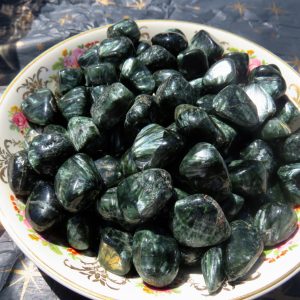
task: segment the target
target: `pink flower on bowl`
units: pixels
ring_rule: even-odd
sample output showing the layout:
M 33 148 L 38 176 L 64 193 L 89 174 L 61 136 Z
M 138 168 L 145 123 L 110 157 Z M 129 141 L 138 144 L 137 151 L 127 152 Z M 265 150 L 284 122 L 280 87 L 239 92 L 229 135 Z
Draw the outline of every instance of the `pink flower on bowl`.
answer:
M 77 68 L 79 67 L 78 60 L 81 55 L 85 53 L 85 50 L 81 48 L 75 48 L 70 56 L 65 56 L 64 59 L 64 66 L 66 67 Z
M 13 116 L 12 119 L 12 123 L 16 125 L 20 130 L 23 130 L 28 127 L 28 122 L 26 118 L 23 113 L 19 111 L 20 112 L 16 112 Z
M 261 60 L 260 60 L 256 58 L 252 58 L 254 59 L 250 59 L 249 62 L 249 71 L 251 71 L 255 68 L 261 65 L 262 65 L 262 64 Z

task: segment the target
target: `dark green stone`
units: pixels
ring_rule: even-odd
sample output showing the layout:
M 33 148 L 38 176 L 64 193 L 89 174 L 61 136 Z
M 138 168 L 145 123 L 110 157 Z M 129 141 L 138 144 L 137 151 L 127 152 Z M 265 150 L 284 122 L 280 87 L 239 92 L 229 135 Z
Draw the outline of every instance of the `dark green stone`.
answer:
M 98 259 L 100 265 L 104 267 L 108 271 L 120 276 L 124 276 L 130 271 L 132 262 L 132 238 L 130 234 L 121 231 L 110 227 L 106 227 L 101 233 L 101 240 L 99 248 Z
M 176 57 L 181 51 L 183 51 L 187 48 L 188 44 L 188 42 L 185 36 L 181 34 L 179 34 L 175 32 L 165 32 L 157 34 L 156 35 L 152 37 L 151 41 L 153 45 L 157 45 L 161 46 L 167 50 Z
M 28 150 L 33 140 L 36 136 L 41 135 L 44 131 L 44 129 L 43 128 L 39 129 L 30 128 L 25 132 L 24 137 L 24 149 L 27 150 Z M 45 129 L 47 127 L 46 125 Z
M 214 199 L 207 195 L 201 194 L 195 194 L 180 200 L 176 201 L 174 208 L 174 214 L 171 226 L 173 235 L 180 244 L 191 247 L 203 247 L 216 245 L 224 241 L 229 238 L 231 230 L 228 222 L 220 206 Z
M 7 169 L 8 181 L 10 188 L 15 195 L 20 196 L 26 196 L 30 194 L 36 179 L 35 173 L 30 164 L 28 159 L 28 155 L 27 151 L 23 150 L 14 154 L 9 157 Z
M 152 94 L 155 88 L 155 82 L 151 73 L 145 65 L 136 58 L 129 58 L 123 63 L 120 76 L 120 80 L 130 89 L 137 92 L 137 93 Z
M 205 74 L 203 78 L 203 84 L 206 89 L 213 93 L 215 93 L 221 90 L 227 86 L 229 85 L 238 83 L 238 76 L 234 61 L 231 59 L 227 58 L 223 58 L 212 65 Z
M 258 211 L 255 216 L 254 224 L 258 229 L 262 235 L 265 246 L 274 246 L 286 240 L 295 232 L 298 227 L 297 222 L 297 215 L 290 203 L 284 203 L 274 202 L 272 203 L 268 203 L 262 206 Z
M 99 45 L 95 45 L 80 56 L 77 61 L 78 61 L 79 66 L 83 69 L 92 65 L 94 65 L 100 63 L 99 52 Z
M 85 87 L 79 86 L 67 92 L 64 96 L 60 98 L 57 102 L 58 107 L 64 117 L 68 120 L 75 116 L 88 116 L 91 105 L 91 100 L 90 102 L 89 96 Z
M 294 132 L 300 128 L 300 111 L 291 101 L 287 101 L 287 102 L 280 112 L 278 114 L 278 119 L 283 122 L 286 123 L 291 130 L 293 132 Z
M 149 42 L 147 41 L 142 40 L 142 41 L 139 42 L 137 47 L 136 50 L 136 56 L 140 55 L 143 52 L 151 46 Z
M 56 104 L 54 97 L 51 91 L 46 88 L 37 90 L 22 101 L 21 109 L 28 121 L 35 124 L 40 125 L 46 125 L 55 121 L 57 111 Z
M 195 48 L 197 49 L 187 49 L 179 53 L 177 57 L 177 62 L 179 71 L 182 73 L 187 80 L 192 80 L 203 76 L 207 71 L 209 67 L 207 57 L 205 53 L 200 49 Z
M 84 73 L 85 75 L 86 85 L 89 86 L 108 85 L 113 83 L 117 81 L 117 75 L 116 70 L 114 65 L 110 63 L 101 63 L 93 65 L 92 65 L 85 68 Z
M 34 138 L 29 148 L 28 153 L 28 158 L 31 165 L 36 172 L 47 175 L 54 176 L 61 164 L 69 157 L 74 153 L 74 149 L 71 142 L 66 135 L 59 133 L 53 133 L 51 134 L 42 134 Z
M 300 133 L 295 133 L 288 137 L 285 141 L 282 148 L 281 155 L 283 159 L 286 163 L 289 163 L 300 162 L 300 150 L 299 152 L 300 146 Z
M 63 209 L 56 197 L 53 185 L 47 182 L 43 181 L 38 181 L 35 185 L 27 201 L 26 205 L 26 209 L 25 216 L 26 214 L 26 219 L 34 229 L 39 232 L 42 232 L 52 227 L 56 224 L 62 220 L 63 213 Z
M 226 54 L 222 57 L 227 58 L 229 58 L 233 60 L 235 64 L 236 68 L 238 74 L 239 82 L 244 82 L 247 80 L 249 61 L 249 56 L 247 53 L 241 52 L 231 52 Z
M 172 69 L 161 69 L 163 70 L 159 70 L 153 73 L 153 77 L 155 81 L 156 90 L 161 84 L 165 81 L 165 80 L 174 75 L 178 75 L 181 76 L 181 73 L 176 70 Z
M 121 157 L 126 151 L 130 146 L 132 143 L 132 137 L 127 134 L 124 127 L 123 122 L 120 122 L 120 123 L 109 131 L 108 131 L 106 135 L 108 138 L 108 153 L 116 157 Z
M 224 263 L 224 258 L 223 251 L 221 247 L 213 247 L 211 248 L 205 252 L 201 260 L 201 268 L 205 283 L 209 293 L 210 294 L 216 293 L 222 286 L 225 280 Z
M 91 239 L 89 225 L 86 218 L 84 216 L 80 215 L 76 215 L 68 219 L 67 224 L 67 238 L 68 242 L 72 248 L 73 248 L 80 251 L 87 250 L 90 246 L 90 237 Z
M 90 97 L 93 102 L 97 102 L 98 100 L 104 92 L 106 88 L 109 88 L 105 85 L 98 85 L 100 86 L 90 87 L 89 89 Z
M 295 204 L 300 204 L 300 163 L 296 163 L 292 164 L 286 165 L 280 167 L 277 172 L 281 182 L 283 189 L 291 202 Z
M 222 199 L 230 194 L 231 185 L 226 165 L 222 157 L 215 147 L 208 143 L 199 143 L 192 147 L 183 159 L 179 167 L 179 172 L 182 179 L 191 190 L 196 193 L 200 192 L 207 193 L 218 199 Z
M 273 118 L 271 119 L 265 123 L 261 130 L 260 134 L 262 139 L 266 141 L 270 141 L 287 137 L 292 133 L 291 130 L 286 123 L 277 118 Z
M 65 209 L 71 212 L 77 212 L 93 204 L 101 192 L 103 188 L 102 180 L 92 159 L 85 154 L 79 153 L 65 161 L 63 165 L 59 169 L 55 177 L 55 191 L 58 199 Z
M 133 239 L 133 262 L 136 270 L 143 281 L 152 286 L 159 287 L 165 287 L 172 283 L 176 276 L 179 270 L 180 254 L 176 240 L 171 237 L 154 233 L 148 230 L 143 230 L 135 232 Z
M 217 115 L 233 124 L 245 129 L 250 129 L 258 125 L 259 121 L 256 108 L 251 100 L 243 90 L 242 88 L 236 85 L 230 85 L 226 87 L 221 91 L 217 94 L 213 101 L 213 106 Z
M 256 197 L 266 193 L 267 187 L 268 173 L 265 167 L 264 162 L 255 160 L 243 160 L 239 161 L 234 161 L 228 166 L 232 187 L 233 192 L 246 197 Z
M 103 94 L 101 94 L 97 101 L 93 103 L 91 110 L 92 119 L 99 129 L 100 130 L 105 130 L 113 128 L 126 114 L 128 110 L 131 106 L 134 100 L 134 96 L 132 92 L 126 88 L 123 84 L 118 82 L 119 83 L 114 83 L 107 88 Z
M 206 248 L 194 248 L 181 245 L 179 245 L 181 259 L 181 263 L 183 266 L 192 267 L 197 267 L 201 265 L 201 259 L 204 253 Z
M 45 127 L 43 131 L 43 134 L 47 134 L 58 133 L 62 134 L 67 135 L 67 131 L 64 126 L 54 124 L 50 124 L 46 126 Z
M 130 39 L 135 44 L 137 44 L 140 38 L 141 34 L 139 28 L 137 24 L 134 20 L 127 18 L 129 19 L 124 19 L 111 25 L 107 30 L 107 37 L 110 38 L 116 37 L 120 37 L 124 36 Z
M 224 256 L 225 260 L 225 271 L 229 282 L 235 281 L 243 277 L 248 274 L 248 273 L 259 258 L 263 250 L 264 246 L 263 241 L 259 233 L 255 227 L 249 223 L 241 220 L 238 220 L 231 223 L 231 236 L 227 244 L 226 244 Z
M 129 38 L 122 36 L 119 37 L 109 38 L 103 40 L 100 44 L 99 49 L 99 53 L 100 61 L 105 62 L 109 62 L 115 64 L 120 64 L 126 59 L 130 57 L 134 56 L 135 52 L 134 46 L 132 42 Z
M 118 184 L 117 193 L 119 205 L 122 215 L 126 223 L 135 225 L 143 223 L 151 219 L 160 212 L 162 208 L 166 205 L 173 195 L 172 179 L 169 173 L 162 169 L 148 169 L 130 176 L 124 179 Z
M 58 89 L 61 94 L 64 94 L 72 89 L 76 87 L 84 84 L 84 79 L 82 70 L 79 68 L 64 68 L 66 69 L 59 70 L 58 73 Z
M 196 100 L 194 105 L 202 109 L 208 113 L 213 113 L 214 111 L 213 104 L 213 100 L 215 96 L 216 95 L 208 94 L 203 96 L 202 96 Z
M 204 30 L 201 30 L 198 32 L 192 37 L 190 46 L 188 47 L 191 49 L 201 49 L 206 55 L 210 64 L 214 63 L 215 61 L 221 57 L 224 51 L 224 50 L 221 45 L 218 44 L 209 34 L 209 33 Z
M 109 188 L 115 186 L 116 186 L 123 176 L 122 175 L 121 167 L 119 161 L 113 157 L 109 155 L 107 155 L 95 161 L 94 162 L 100 175 L 104 182 L 105 186 Z
M 223 201 L 220 205 L 227 219 L 230 221 L 236 217 L 239 213 L 243 207 L 245 202 L 244 198 L 236 194 L 231 194 L 230 196 Z
M 172 69 L 176 68 L 176 58 L 168 51 L 164 48 L 158 45 L 153 45 L 144 51 L 139 55 L 136 57 L 152 72 L 154 72 L 158 70 L 165 69 Z

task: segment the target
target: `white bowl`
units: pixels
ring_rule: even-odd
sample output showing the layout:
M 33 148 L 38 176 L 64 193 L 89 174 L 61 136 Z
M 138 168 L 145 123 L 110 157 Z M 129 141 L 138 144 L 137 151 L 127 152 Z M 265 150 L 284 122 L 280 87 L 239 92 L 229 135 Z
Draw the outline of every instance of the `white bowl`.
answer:
M 202 276 L 198 274 L 192 274 L 187 278 L 180 276 L 175 288 L 158 290 L 144 285 L 140 279 L 129 279 L 117 276 L 107 272 L 92 258 L 80 255 L 72 249 L 50 243 L 33 230 L 24 217 L 24 205 L 14 197 L 7 183 L 7 162 L 10 155 L 22 147 L 23 136 L 27 129 L 27 124 L 19 108 L 22 99 L 36 88 L 46 86 L 53 88 L 55 84 L 55 75 L 57 70 L 63 67 L 64 63 L 70 66 L 76 64 L 76 57 L 94 42 L 103 40 L 106 36 L 107 25 L 74 36 L 54 46 L 43 53 L 26 66 L 16 77 L 8 87 L 0 100 L 0 117 L 1 121 L 0 136 L 0 189 L 1 193 L 0 216 L 2 224 L 19 247 L 38 267 L 60 283 L 80 294 L 93 299 L 145 299 L 159 297 L 166 299 L 197 299 L 206 298 L 208 294 Z M 164 20 L 137 21 L 141 29 L 143 39 L 149 39 L 154 35 L 167 29 L 176 27 L 182 30 L 189 39 L 200 29 L 205 29 L 222 44 L 226 51 L 246 51 L 250 56 L 252 64 L 267 63 L 274 63 L 280 68 L 288 86 L 287 95 L 299 108 L 300 102 L 300 78 L 296 71 L 275 55 L 255 43 L 228 32 L 204 25 L 180 21 Z M 263 294 L 281 284 L 295 274 L 300 269 L 300 229 L 289 241 L 279 247 L 269 251 L 265 251 L 265 260 L 250 278 L 234 287 L 226 285 L 219 294 L 208 297 L 215 299 L 251 299 Z M 300 221 L 300 206 L 296 211 Z

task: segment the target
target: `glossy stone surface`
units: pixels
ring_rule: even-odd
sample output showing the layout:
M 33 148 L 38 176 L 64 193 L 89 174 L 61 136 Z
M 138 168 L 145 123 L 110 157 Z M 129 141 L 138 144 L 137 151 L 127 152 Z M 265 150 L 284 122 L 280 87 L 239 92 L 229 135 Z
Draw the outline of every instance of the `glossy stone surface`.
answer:
M 284 141 L 283 146 L 281 152 L 281 156 L 286 163 L 291 163 L 300 162 L 300 150 L 299 152 L 300 146 L 300 133 L 295 133 L 290 136 Z
M 201 260 L 201 268 L 205 283 L 208 290 L 209 294 L 212 294 L 218 291 L 222 286 L 225 280 L 224 263 L 223 251 L 221 247 L 213 247 L 211 248 L 205 252 Z
M 75 116 L 88 116 L 91 105 L 91 102 L 88 95 L 87 91 L 85 87 L 79 86 L 69 91 L 63 96 L 59 99 L 57 100 L 57 104 L 59 109 L 64 117 L 68 120 Z
M 283 122 L 286 123 L 291 130 L 293 132 L 294 132 L 300 128 L 300 111 L 291 101 L 287 101 L 283 108 L 282 109 L 278 114 L 278 119 Z
M 114 65 L 110 63 L 98 63 L 100 64 L 96 64 L 86 67 L 84 71 L 84 72 L 86 83 L 87 87 L 88 86 L 109 85 L 117 81 L 117 75 L 116 70 Z
M 90 246 L 91 233 L 90 230 L 87 220 L 83 215 L 76 215 L 68 219 L 67 224 L 67 238 L 68 242 L 72 248 L 73 248 L 80 251 L 87 250 Z
M 220 206 L 214 199 L 207 195 L 201 194 L 195 194 L 180 200 L 176 201 L 174 208 L 174 215 L 171 226 L 173 235 L 180 244 L 191 247 L 201 247 L 212 246 L 220 243 L 229 238 L 231 230 L 228 222 Z
M 283 122 L 277 118 L 273 118 L 271 119 L 265 123 L 261 130 L 260 134 L 262 139 L 266 141 L 270 141 L 287 137 L 292 133 L 291 130 L 286 123 Z
M 202 192 L 214 196 L 218 199 L 222 199 L 230 194 L 231 185 L 226 165 L 221 155 L 212 144 L 202 142 L 204 143 L 199 143 L 192 147 L 183 159 L 179 167 L 179 172 L 182 179 L 189 187 L 193 192 L 197 193 Z
M 217 94 L 213 101 L 213 106 L 217 115 L 233 124 L 245 129 L 250 129 L 258 125 L 259 121 L 256 108 L 251 100 L 243 90 L 242 88 L 236 85 L 230 85 L 226 87 L 221 91 Z
M 109 38 L 105 39 L 100 43 L 99 48 L 99 53 L 100 61 L 103 62 L 109 62 L 117 65 L 121 63 L 126 59 L 130 57 L 134 56 L 135 52 L 134 46 L 131 40 L 128 38 L 124 36 L 119 36 L 117 37 Z
M 79 68 L 65 68 L 58 71 L 58 89 L 61 94 L 64 94 L 72 89 L 76 87 L 84 84 L 84 78 L 82 70 Z
M 297 223 L 297 216 L 296 212 L 292 208 L 291 204 L 287 203 L 272 202 L 264 205 L 259 209 L 255 216 L 254 224 L 258 229 L 262 235 L 265 246 L 274 246 L 288 239 L 296 230 L 298 228 Z
M 260 256 L 263 250 L 264 246 L 263 241 L 259 233 L 255 227 L 249 223 L 241 220 L 238 220 L 231 223 L 231 236 L 228 242 L 225 247 L 225 251 L 224 255 L 225 261 L 225 271 L 229 282 L 235 281 L 241 278 L 247 274 L 251 269 Z
M 24 137 L 24 150 L 28 150 L 34 138 L 39 135 L 43 133 L 44 131 L 44 129 L 43 128 L 37 129 L 34 128 L 30 128 L 25 132 Z M 49 126 L 48 124 L 45 128 L 48 126 Z
M 132 41 L 135 45 L 139 40 L 141 35 L 139 28 L 137 24 L 134 20 L 127 18 L 129 19 L 124 19 L 111 25 L 107 30 L 107 37 L 109 38 L 125 36 L 132 40 Z
M 195 248 L 179 245 L 180 254 L 181 258 L 181 263 L 183 266 L 194 267 L 199 267 L 200 264 L 201 266 L 201 259 L 204 253 L 206 248 Z
M 93 103 L 91 110 L 91 114 L 93 121 L 97 126 L 101 130 L 105 130 L 113 128 L 120 120 L 123 117 L 125 117 L 126 113 L 131 106 L 134 101 L 134 96 L 132 92 L 126 88 L 123 84 L 118 82 L 119 83 L 114 83 L 107 88 L 103 94 L 101 94 L 97 101 Z
M 124 126 L 122 122 L 110 130 L 106 132 L 106 135 L 108 139 L 107 150 L 110 154 L 118 158 L 122 156 L 130 146 L 132 144 L 132 140 L 131 136 L 128 135 L 124 128 Z
M 57 110 L 56 103 L 53 95 L 51 91 L 46 88 L 37 90 L 22 101 L 21 105 L 21 109 L 25 116 L 27 120 L 35 124 L 40 125 L 44 125 L 52 123 L 55 119 L 56 114 Z
M 151 46 L 149 42 L 145 40 L 141 40 L 138 44 L 138 46 L 136 48 L 136 53 L 137 57 L 139 55 Z
M 152 72 L 154 72 L 158 70 L 165 69 L 172 69 L 176 68 L 176 58 L 168 51 L 164 48 L 158 45 L 153 45 L 144 51 L 139 55 L 136 57 Z
M 132 262 L 132 238 L 130 234 L 121 231 L 110 227 L 106 227 L 101 233 L 101 239 L 98 256 L 98 260 L 101 266 L 102 266 L 108 271 L 120 276 L 124 276 L 130 271 Z
M 97 85 L 99 86 L 91 87 L 89 89 L 90 97 L 92 101 L 93 102 L 97 102 L 100 97 L 104 92 L 106 88 L 109 88 L 105 85 Z
M 84 69 L 92 65 L 94 65 L 100 63 L 99 52 L 99 45 L 95 45 L 80 56 L 77 60 L 78 63 L 81 68 Z
M 166 205 L 173 195 L 172 179 L 169 173 L 162 169 L 148 169 L 130 176 L 124 179 L 118 184 L 117 193 L 119 206 L 125 222 L 135 225 L 143 223 L 149 220 L 159 213 L 162 208 Z
M 201 97 L 196 100 L 194 105 L 202 109 L 208 113 L 213 113 L 214 111 L 213 104 L 213 100 L 215 96 L 216 95 L 210 94 L 208 94 Z
M 95 165 L 91 158 L 85 154 L 79 153 L 66 160 L 62 166 L 59 169 L 55 177 L 55 191 L 58 199 L 65 209 L 71 212 L 77 212 L 93 204 L 96 199 L 103 189 L 103 183 Z
M 203 83 L 203 78 L 201 77 L 190 81 L 189 82 L 193 89 L 194 93 L 195 100 L 203 96 L 207 95 L 206 92 L 205 87 Z M 196 103 L 195 105 L 197 106 Z
M 224 50 L 209 34 L 209 33 L 204 30 L 201 30 L 198 32 L 192 37 L 191 42 L 189 48 L 193 49 L 197 48 L 202 50 L 206 55 L 210 64 L 211 64 L 221 57 L 224 51 Z
M 288 197 L 289 200 L 294 204 L 300 204 L 300 163 L 296 163 L 292 164 L 286 165 L 280 167 L 277 172 L 277 173 L 279 177 L 284 191 Z
M 256 84 L 250 84 L 246 86 L 245 86 L 244 90 L 248 96 L 255 106 L 257 111 L 258 118 L 260 123 L 262 123 L 268 118 L 275 114 L 276 110 L 276 107 L 274 102 L 272 98 L 260 85 Z
M 135 233 L 133 239 L 133 263 L 139 275 L 143 280 L 143 281 L 152 286 L 159 287 L 164 287 L 172 283 L 178 273 L 180 260 L 180 252 L 176 240 L 171 237 L 154 233 L 148 230 L 142 230 Z
M 209 67 L 207 57 L 204 52 L 200 49 L 186 49 L 178 54 L 177 59 L 178 68 L 179 70 L 184 76 L 187 80 L 192 80 L 203 76 L 207 71 Z
M 94 162 L 99 173 L 106 187 L 110 188 L 111 187 L 116 186 L 121 179 L 122 177 L 122 173 L 120 163 L 118 160 L 113 157 L 109 155 L 105 155 L 105 156 L 95 161 Z
M 228 168 L 232 185 L 232 191 L 242 196 L 249 197 L 256 197 L 262 194 L 266 194 L 267 186 L 268 173 L 263 162 L 255 160 L 242 160 L 240 161 L 234 161 L 230 164 Z
M 153 45 L 159 45 L 163 47 L 175 56 L 176 56 L 182 51 L 186 49 L 188 45 L 188 42 L 184 35 L 176 33 L 177 32 L 164 32 L 162 33 L 156 34 L 156 35 L 152 37 L 151 41 Z
M 34 170 L 40 174 L 43 174 L 53 176 L 64 161 L 74 153 L 74 149 L 72 144 L 68 138 L 64 134 L 58 133 L 53 133 L 51 134 L 43 134 L 38 136 L 34 138 L 29 148 L 28 153 L 28 159 L 30 163 Z
M 249 60 L 249 56 L 247 53 L 241 52 L 228 52 L 230 53 L 226 53 L 223 57 L 225 58 L 229 58 L 233 60 L 235 64 L 236 68 L 238 74 L 239 82 L 245 82 L 247 78 L 248 72 Z
M 30 164 L 28 158 L 27 151 L 22 150 L 9 157 L 7 169 L 8 181 L 10 188 L 15 195 L 20 196 L 26 196 L 30 194 L 36 179 L 35 177 L 35 173 Z
M 138 92 L 136 93 L 152 94 L 155 88 L 155 82 L 151 73 L 145 65 L 136 58 L 128 58 L 123 64 L 121 71 L 120 78 L 121 82 L 131 90 Z
M 243 207 L 245 202 L 245 199 L 242 197 L 236 194 L 233 194 L 233 193 L 223 201 L 220 205 L 226 217 L 229 221 L 235 218 L 239 213 Z
M 104 149 L 106 141 L 104 135 L 100 133 L 97 127 L 93 122 L 91 118 L 85 117 L 72 117 L 68 123 L 68 135 L 76 150 L 77 151 L 81 151 L 91 155 L 99 155 Z
M 153 78 L 155 81 L 156 90 L 161 84 L 165 81 L 165 80 L 174 75 L 178 75 L 181 76 L 181 73 L 176 70 L 172 69 L 161 69 L 163 70 L 159 70 L 153 73 Z
M 26 212 L 25 210 L 26 219 L 34 229 L 39 232 L 42 232 L 52 227 L 56 224 L 62 220 L 63 213 L 63 209 L 56 197 L 54 189 L 53 184 L 43 181 L 38 181 L 35 185 L 27 201 L 26 206 Z
M 43 132 L 43 134 L 47 134 L 58 133 L 62 134 L 67 135 L 67 131 L 64 126 L 54 124 L 50 124 L 46 126 L 45 125 Z

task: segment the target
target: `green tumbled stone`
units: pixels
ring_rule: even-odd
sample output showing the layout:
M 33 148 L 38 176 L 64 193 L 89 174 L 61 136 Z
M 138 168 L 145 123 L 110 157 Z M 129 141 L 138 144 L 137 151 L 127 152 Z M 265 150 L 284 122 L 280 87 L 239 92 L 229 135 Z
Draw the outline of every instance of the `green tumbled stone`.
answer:
M 254 224 L 258 229 L 262 235 L 265 246 L 274 246 L 286 240 L 295 232 L 298 227 L 297 222 L 297 215 L 290 203 L 283 203 L 275 202 L 265 204 L 259 209 L 255 216 Z
M 99 52 L 99 45 L 95 45 L 80 56 L 77 61 L 81 68 L 84 69 L 89 66 L 100 63 Z
M 55 121 L 57 110 L 56 103 L 53 95 L 50 89 L 44 88 L 43 89 L 39 89 L 30 95 L 23 101 L 21 105 L 21 109 L 28 121 L 35 124 L 40 125 L 46 125 Z
M 259 258 L 263 250 L 264 246 L 263 241 L 260 234 L 254 226 L 242 220 L 238 220 L 231 223 L 231 236 L 227 244 L 226 244 L 224 256 L 225 260 L 225 271 L 229 282 L 235 281 L 243 277 L 248 273 Z
M 216 95 L 208 94 L 198 98 L 195 102 L 195 106 L 196 106 L 202 109 L 208 113 L 213 113 L 214 110 L 213 105 L 213 100 L 215 96 Z
M 244 198 L 236 194 L 233 194 L 233 193 L 223 201 L 220 205 L 228 221 L 229 220 L 230 221 L 236 217 L 244 206 L 245 200 Z
M 36 178 L 35 173 L 30 164 L 28 159 L 28 155 L 27 151 L 23 150 L 14 154 L 9 157 L 7 169 L 8 181 L 10 188 L 16 196 L 27 196 L 30 194 L 35 182 Z
M 247 80 L 247 76 L 249 71 L 249 57 L 248 53 L 242 52 L 228 52 L 230 53 L 226 53 L 223 57 L 225 58 L 229 58 L 233 60 L 235 64 L 238 75 L 239 81 L 244 82 Z
M 92 205 L 102 191 L 103 187 L 103 183 L 95 165 L 91 158 L 85 154 L 79 153 L 65 161 L 63 165 L 59 169 L 55 177 L 55 191 L 58 199 L 65 209 L 71 212 L 77 212 Z
M 108 89 L 108 86 L 104 85 L 98 85 L 100 86 L 90 87 L 89 89 L 90 97 L 93 102 L 96 102 L 104 92 L 107 87 Z
M 108 271 L 121 276 L 126 275 L 130 271 L 132 262 L 132 238 L 130 234 L 121 231 L 110 227 L 106 227 L 101 233 L 101 240 L 99 248 L 98 259 L 100 265 L 104 267 Z
M 265 123 L 261 130 L 260 134 L 262 139 L 268 141 L 270 141 L 283 138 L 288 137 L 292 132 L 288 125 L 277 118 L 272 118 Z
M 68 120 L 75 116 L 88 116 L 91 105 L 91 102 L 88 95 L 86 88 L 84 87 L 79 86 L 69 91 L 57 101 L 57 104 L 63 116 Z
M 67 240 L 71 247 L 79 251 L 86 250 L 90 247 L 90 229 L 87 221 L 85 217 L 81 215 L 76 215 L 68 219 L 67 224 Z
M 201 260 L 201 268 L 205 283 L 209 293 L 212 294 L 218 291 L 222 286 L 225 280 L 224 263 L 223 251 L 221 247 L 213 247 L 211 248 L 205 252 Z
M 129 90 L 121 83 L 114 83 L 108 87 L 110 88 L 105 89 L 105 93 L 101 94 L 97 101 L 93 103 L 91 110 L 92 119 L 99 129 L 100 130 L 105 130 L 113 128 L 120 120 L 121 118 L 125 117 L 126 113 L 134 101 L 134 97 L 133 93 Z
M 191 247 L 203 247 L 216 245 L 228 239 L 231 231 L 229 224 L 220 206 L 214 199 L 207 195 L 200 194 L 196 194 L 187 197 L 176 202 L 174 208 L 174 214 L 171 226 L 173 234 L 176 239 L 180 244 Z
M 47 134 L 58 133 L 62 134 L 67 135 L 67 131 L 64 126 L 54 124 L 50 124 L 46 126 L 45 125 L 43 132 L 43 134 Z
M 180 260 L 180 252 L 176 240 L 171 237 L 157 234 L 148 230 L 142 230 L 135 233 L 133 239 L 133 263 L 140 277 L 148 284 L 157 287 L 164 287 L 172 283 L 178 273 Z
M 116 157 L 119 157 L 123 155 L 130 146 L 132 143 L 132 139 L 126 132 L 122 121 L 120 123 L 110 130 L 106 132 L 106 134 L 108 138 L 108 153 Z
M 201 263 L 201 259 L 204 253 L 206 248 L 195 248 L 183 246 L 184 245 L 179 245 L 181 259 L 181 263 L 183 266 L 194 267 L 198 267 Z
M 161 84 L 165 81 L 165 80 L 174 75 L 178 75 L 181 76 L 181 73 L 179 71 L 172 69 L 161 69 L 163 70 L 159 70 L 153 73 L 153 77 L 155 81 L 156 90 Z
M 289 163 L 300 162 L 300 150 L 299 152 L 300 146 L 300 133 L 296 133 L 294 134 L 293 134 L 286 139 L 283 145 L 281 153 L 281 156 L 286 163 Z
M 172 185 L 172 180 L 170 174 L 166 171 L 162 169 L 149 169 L 144 171 L 134 174 L 122 180 L 119 184 L 117 189 L 117 193 L 119 205 L 122 215 L 126 223 L 135 225 L 143 223 L 156 216 L 172 197 L 174 192 Z
M 28 158 L 31 165 L 35 171 L 41 174 L 53 176 L 64 161 L 74 153 L 74 149 L 71 142 L 66 135 L 59 133 L 54 133 L 50 134 L 42 134 L 34 138 L 29 148 L 28 153 Z
M 84 84 L 84 79 L 82 70 L 79 68 L 64 68 L 66 69 L 59 70 L 58 73 L 58 89 L 61 94 L 64 94 L 69 91 L 76 87 Z
M 113 157 L 109 155 L 107 155 L 95 161 L 94 162 L 99 173 L 104 182 L 105 186 L 109 188 L 117 185 L 123 176 L 122 173 L 120 163 L 118 160 Z
M 203 82 L 203 78 L 201 77 L 202 78 L 197 78 L 193 80 L 189 81 L 189 82 L 193 89 L 195 97 L 195 99 L 200 98 L 200 97 L 205 96 L 206 92 Z M 197 106 L 195 101 L 194 105 L 195 104 Z
M 280 112 L 278 114 L 278 119 L 283 122 L 286 123 L 291 130 L 293 132 L 297 131 L 300 127 L 300 111 L 291 101 L 287 101 L 287 102 Z
M 56 224 L 62 220 L 63 212 L 63 208 L 60 204 L 56 197 L 53 185 L 47 182 L 43 181 L 38 181 L 35 185 L 27 201 L 26 205 L 26 209 L 25 216 L 26 214 L 26 219 L 34 229 L 39 232 L 42 232 L 52 227 Z
M 120 64 L 126 59 L 130 57 L 134 56 L 135 51 L 134 46 L 132 42 L 129 38 L 122 36 L 119 37 L 109 38 L 103 40 L 100 44 L 99 49 L 99 53 L 100 61 L 113 63 L 114 64 Z
M 117 81 L 117 75 L 116 70 L 114 65 L 110 63 L 98 63 L 100 64 L 96 64 L 86 67 L 84 71 L 86 83 L 87 87 L 88 86 L 109 85 Z
M 138 44 L 138 46 L 136 48 L 136 56 L 140 55 L 140 54 L 151 46 L 149 42 L 144 40 L 141 40 Z
M 33 140 L 36 136 L 41 135 L 44 131 L 44 129 L 43 128 L 39 129 L 30 128 L 25 132 L 24 137 L 24 142 L 25 150 L 28 150 Z M 48 126 L 44 127 L 45 128 Z

